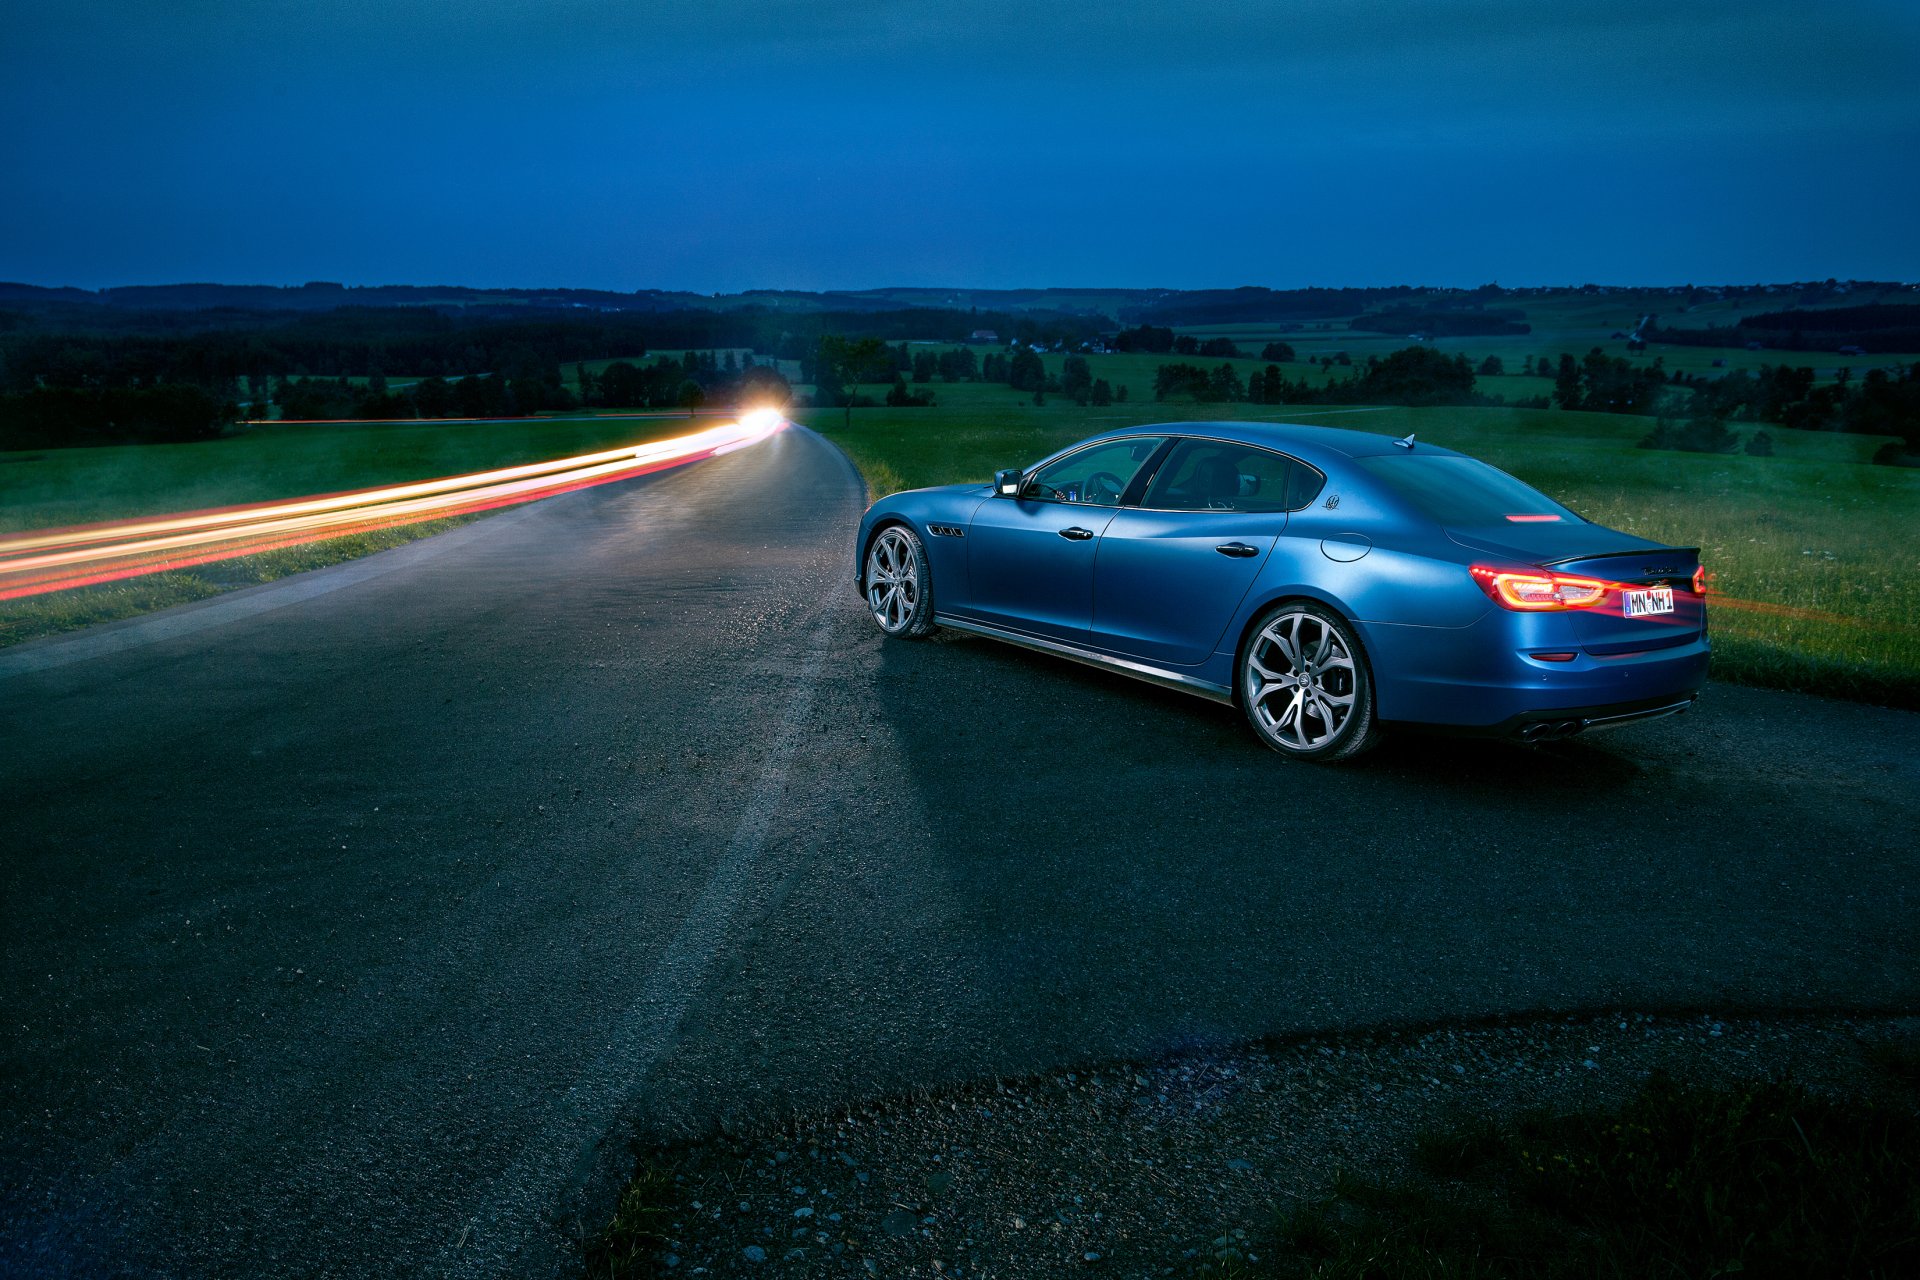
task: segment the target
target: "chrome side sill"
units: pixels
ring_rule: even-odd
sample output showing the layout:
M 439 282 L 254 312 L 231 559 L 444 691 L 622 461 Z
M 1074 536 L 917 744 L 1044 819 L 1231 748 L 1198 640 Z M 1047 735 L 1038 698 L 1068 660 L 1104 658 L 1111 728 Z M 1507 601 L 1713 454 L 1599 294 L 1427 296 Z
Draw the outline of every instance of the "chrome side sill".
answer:
M 1124 675 L 1212 701 L 1232 705 L 1233 699 L 1231 689 L 1144 664 L 1099 653 L 1062 642 L 1024 635 L 987 624 L 936 613 L 935 621 L 937 625 L 986 637 Z

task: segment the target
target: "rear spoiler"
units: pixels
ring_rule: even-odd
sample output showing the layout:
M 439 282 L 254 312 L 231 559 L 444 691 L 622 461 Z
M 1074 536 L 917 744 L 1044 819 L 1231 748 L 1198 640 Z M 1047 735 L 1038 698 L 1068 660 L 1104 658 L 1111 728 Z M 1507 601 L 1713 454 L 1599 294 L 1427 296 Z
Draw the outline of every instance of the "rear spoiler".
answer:
M 1662 546 L 1657 548 L 1616 552 L 1607 552 L 1571 555 L 1556 560 L 1541 562 L 1542 567 L 1553 568 L 1572 563 L 1612 559 L 1629 559 L 1633 558 L 1652 559 L 1669 556 L 1691 556 L 1698 564 L 1701 547 Z

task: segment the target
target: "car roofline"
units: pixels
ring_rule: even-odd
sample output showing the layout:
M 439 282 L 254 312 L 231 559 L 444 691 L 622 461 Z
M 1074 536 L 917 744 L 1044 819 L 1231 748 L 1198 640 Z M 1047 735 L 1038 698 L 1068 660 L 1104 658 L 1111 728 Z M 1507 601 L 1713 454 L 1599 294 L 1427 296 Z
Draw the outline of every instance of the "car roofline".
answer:
M 1097 441 L 1149 435 L 1204 438 L 1273 449 L 1325 468 L 1324 464 L 1366 457 L 1392 455 L 1408 451 L 1399 439 L 1387 435 L 1340 428 L 1285 422 L 1217 420 L 1193 420 L 1142 424 L 1101 432 L 1054 452 L 1041 461 L 1049 461 Z M 1441 446 L 1415 441 L 1410 452 L 1444 456 L 1466 456 Z

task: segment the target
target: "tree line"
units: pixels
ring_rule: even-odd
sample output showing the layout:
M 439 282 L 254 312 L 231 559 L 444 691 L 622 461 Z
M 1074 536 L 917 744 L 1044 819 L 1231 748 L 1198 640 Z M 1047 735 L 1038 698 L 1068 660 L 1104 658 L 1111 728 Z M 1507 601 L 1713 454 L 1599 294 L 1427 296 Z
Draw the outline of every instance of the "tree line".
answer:
M 474 318 L 427 308 L 360 308 L 312 314 L 109 313 L 120 329 L 63 327 L 38 314 L 0 312 L 0 392 L 25 392 L 41 387 L 149 387 L 176 383 L 199 387 L 220 398 L 241 399 L 248 379 L 367 377 L 402 374 L 451 378 L 506 373 L 523 365 L 638 358 L 655 351 L 744 348 L 782 359 L 802 359 L 827 335 L 849 335 L 895 342 L 921 337 L 957 343 L 984 327 L 1023 343 L 1081 343 L 1112 327 L 1104 317 L 1045 312 L 1018 314 L 927 308 L 853 312 L 794 312 L 749 308 L 571 316 L 549 312 L 529 319 Z M 103 322 L 89 312 L 87 325 Z

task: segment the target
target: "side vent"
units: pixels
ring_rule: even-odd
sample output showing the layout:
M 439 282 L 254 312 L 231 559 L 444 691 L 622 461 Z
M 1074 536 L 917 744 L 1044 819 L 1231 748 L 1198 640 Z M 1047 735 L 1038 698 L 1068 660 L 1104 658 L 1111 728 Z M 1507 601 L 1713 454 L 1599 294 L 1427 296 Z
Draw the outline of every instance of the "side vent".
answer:
M 943 537 L 961 538 L 965 537 L 965 529 L 960 526 L 945 524 L 929 523 L 927 527 L 930 534 Z

